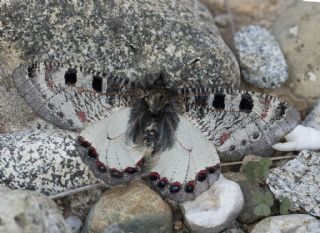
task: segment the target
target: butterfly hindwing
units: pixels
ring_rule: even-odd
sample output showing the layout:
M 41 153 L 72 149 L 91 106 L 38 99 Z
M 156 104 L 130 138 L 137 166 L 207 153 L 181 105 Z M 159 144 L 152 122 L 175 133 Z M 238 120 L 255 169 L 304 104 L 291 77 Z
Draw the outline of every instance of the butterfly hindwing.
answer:
M 142 160 L 144 155 L 144 151 L 126 140 L 126 131 L 130 112 L 130 108 L 115 108 L 109 116 L 88 126 L 80 133 L 78 149 L 82 151 L 81 155 L 83 160 L 91 169 L 97 177 L 103 180 L 108 184 L 115 185 L 129 181 L 140 175 L 141 171 Z
M 187 116 L 216 147 L 219 152 L 223 153 L 231 159 L 241 157 L 249 153 L 253 153 L 257 155 L 261 155 L 280 139 L 294 128 L 298 124 L 300 116 L 298 112 L 284 101 L 278 98 L 259 93 L 235 90 L 215 90 L 211 89 L 203 90 L 185 90 L 181 89 L 179 91 L 183 97 Z
M 104 74 L 99 73 L 94 71 L 68 65 L 64 65 L 59 63 L 46 63 L 42 62 L 28 65 L 22 65 L 14 71 L 13 78 L 20 93 L 37 114 L 47 120 L 62 128 L 70 130 L 79 131 L 83 129 L 87 124 L 103 118 L 108 115 L 108 111 L 115 106 L 127 105 L 130 99 L 130 95 L 124 94 L 131 83 L 127 80 L 119 78 L 108 77 Z
M 219 158 L 216 150 L 213 144 L 205 138 L 197 128 L 184 116 L 180 116 L 179 120 L 179 124 L 175 134 L 175 144 L 170 148 L 153 157 L 149 162 L 149 171 L 150 169 L 149 182 L 153 188 L 166 198 L 179 202 L 193 199 L 200 194 L 208 189 L 219 177 Z

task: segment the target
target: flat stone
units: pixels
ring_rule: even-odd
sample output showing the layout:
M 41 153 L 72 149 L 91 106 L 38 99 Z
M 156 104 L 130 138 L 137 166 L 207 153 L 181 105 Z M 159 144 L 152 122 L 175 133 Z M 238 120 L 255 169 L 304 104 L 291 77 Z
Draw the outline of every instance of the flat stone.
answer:
M 22 189 L 33 190 L 43 193 L 47 195 L 51 195 L 81 187 L 87 185 L 94 184 L 100 182 L 95 177 L 87 165 L 83 163 L 75 147 L 76 136 L 72 134 L 68 134 L 60 130 L 37 130 L 35 131 L 29 131 L 4 134 L 0 134 L 0 183 L 11 189 Z
M 62 215 L 53 201 L 41 194 L 29 191 L 20 191 L 16 190 L 14 191 L 0 192 L 0 233 L 71 233 L 70 228 L 64 220 Z
M 199 233 L 217 233 L 227 228 L 238 216 L 242 209 L 244 204 L 244 200 L 243 195 L 240 188 L 238 184 L 232 181 L 225 179 L 221 174 L 219 180 L 207 191 L 198 196 L 195 200 L 186 202 L 180 205 L 184 214 L 186 223 L 190 226 L 192 232 Z
M 313 217 L 309 215 L 297 214 L 293 214 L 291 215 L 285 215 L 269 217 L 264 219 L 257 224 L 255 226 L 251 233 L 319 233 L 320 225 L 320 221 Z
M 99 201 L 93 206 L 88 216 L 82 233 L 100 233 L 104 232 L 113 233 L 117 233 L 121 232 L 126 233 L 132 232 L 133 233 L 146 233 L 153 232 L 162 233 L 167 233 L 171 232 L 173 228 L 172 215 L 169 205 L 158 195 L 147 186 L 139 182 L 133 182 L 125 186 L 120 186 L 116 187 L 111 190 L 106 192 L 101 196 Z
M 238 53 L 241 71 L 245 80 L 249 83 L 259 88 L 277 88 L 287 80 L 288 76 L 287 65 L 278 43 L 270 33 L 264 28 L 257 26 L 249 26 L 243 28 L 235 34 L 235 45 Z
M 279 42 L 281 46 L 282 50 L 285 55 L 289 70 L 289 78 L 286 85 L 290 90 L 292 94 L 291 98 L 298 110 L 305 110 L 313 106 L 320 96 L 320 68 L 319 63 L 320 57 L 320 53 L 316 52 L 319 47 L 320 30 L 316 30 L 319 28 L 320 14 L 320 4 L 315 2 L 296 1 L 296 3 L 290 7 L 276 20 L 272 29 L 272 33 Z
M 267 183 L 270 189 L 277 199 L 281 201 L 285 197 L 289 198 L 291 205 L 291 210 L 296 211 L 303 211 L 315 216 L 320 217 L 320 198 L 319 194 L 320 186 L 320 152 L 302 151 L 296 158 L 289 161 L 284 165 L 278 168 L 272 169 L 267 179 Z

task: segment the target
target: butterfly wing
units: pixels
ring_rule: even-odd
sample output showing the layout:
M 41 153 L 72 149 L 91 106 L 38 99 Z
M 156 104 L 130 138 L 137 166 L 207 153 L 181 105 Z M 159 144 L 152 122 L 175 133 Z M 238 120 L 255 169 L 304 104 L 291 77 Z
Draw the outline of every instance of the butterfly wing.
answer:
M 26 101 L 38 115 L 51 122 L 61 128 L 77 131 L 81 130 L 89 123 L 99 120 L 109 115 L 110 110 L 115 106 L 128 105 L 131 97 L 126 92 L 132 83 L 127 80 L 119 78 L 108 77 L 104 74 L 90 70 L 77 67 L 68 66 L 57 63 L 42 63 L 27 65 L 22 65 L 15 70 L 13 76 L 14 81 L 20 93 Z
M 109 116 L 86 127 L 80 134 L 78 148 L 80 150 L 83 161 L 88 165 L 96 176 L 108 184 L 115 185 L 129 181 L 140 175 L 143 156 L 145 151 L 141 148 L 139 148 L 126 140 L 126 133 L 130 112 L 130 108 L 115 108 Z
M 217 148 L 218 151 L 224 154 L 224 158 L 228 160 L 238 159 L 247 154 L 252 153 L 258 155 L 263 155 L 278 141 L 298 124 L 300 117 L 298 112 L 286 102 L 278 98 L 259 93 L 238 90 L 188 89 L 180 89 L 179 91 L 183 98 L 186 110 L 186 115 Z
M 206 190 L 219 178 L 219 158 L 216 150 L 213 144 L 207 140 L 195 126 L 184 116 L 180 116 L 179 124 L 176 133 L 175 143 L 171 148 L 162 152 L 145 163 L 149 166 L 150 174 L 148 180 L 152 187 L 164 197 L 175 201 L 180 202 L 193 199 Z

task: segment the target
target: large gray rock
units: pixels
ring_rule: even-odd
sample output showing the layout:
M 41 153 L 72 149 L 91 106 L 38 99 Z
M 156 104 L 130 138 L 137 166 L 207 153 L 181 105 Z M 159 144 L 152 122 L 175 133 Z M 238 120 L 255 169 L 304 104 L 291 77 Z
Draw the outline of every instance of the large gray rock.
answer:
M 296 3 L 281 14 L 275 22 L 272 29 L 272 33 L 280 44 L 288 65 L 289 71 L 289 78 L 286 84 L 292 96 L 289 96 L 295 104 L 296 108 L 300 110 L 306 110 L 314 104 L 320 98 L 320 65 L 319 67 L 320 54 L 317 49 L 319 45 L 320 32 L 319 28 L 320 14 L 320 4 L 315 2 L 296 1 Z
M 18 132 L 10 134 L 0 134 L 0 183 L 4 184 L 8 187 L 14 189 L 24 189 L 33 190 L 47 194 L 56 194 L 64 191 L 71 190 L 86 185 L 94 184 L 99 182 L 90 170 L 88 166 L 83 163 L 75 147 L 75 136 L 69 135 L 59 130 L 49 130 L 47 131 L 34 131 Z
M 0 191 L 0 233 L 71 233 L 71 230 L 64 220 L 55 203 L 48 198 L 38 193 L 27 191 Z
M 291 210 L 298 210 L 303 211 L 315 216 L 320 217 L 320 198 L 319 194 L 320 186 L 320 153 L 318 152 L 302 151 L 296 158 L 291 160 L 284 165 L 278 168 L 272 169 L 268 177 L 267 182 L 272 192 L 278 200 L 282 200 L 284 197 L 288 197 L 291 203 Z
M 172 231 L 172 215 L 171 210 L 168 204 L 162 200 L 160 196 L 159 196 L 147 186 L 139 182 L 132 182 L 126 186 L 120 187 L 116 187 L 102 195 L 100 199 L 92 208 L 86 220 L 82 233 L 139 233 L 147 233 L 151 232 L 160 233 L 168 233 Z
M 320 221 L 313 217 L 308 215 L 298 214 L 293 214 L 291 215 L 274 216 L 264 219 L 257 224 L 255 226 L 251 233 L 320 233 Z
M 15 59 L 10 59 L 10 64 L 4 66 L 5 72 L 23 62 L 54 60 L 60 62 L 92 68 L 110 74 L 129 78 L 133 80 L 140 79 L 149 74 L 159 75 L 161 71 L 166 74 L 174 86 L 184 81 L 202 82 L 204 84 L 227 84 L 231 86 L 239 84 L 239 69 L 235 58 L 221 38 L 209 12 L 204 6 L 194 0 L 163 0 L 155 1 L 151 0 L 103 1 L 94 0 L 90 1 L 30 1 L 15 0 L 3 2 L 0 6 L 1 41 L 0 48 L 10 48 L 2 56 L 16 54 Z
M 277 88 L 287 80 L 288 76 L 287 65 L 278 43 L 270 33 L 264 28 L 257 26 L 249 26 L 243 28 L 235 34 L 235 44 L 238 54 L 240 63 L 241 71 L 245 80 L 249 83 L 260 88 Z

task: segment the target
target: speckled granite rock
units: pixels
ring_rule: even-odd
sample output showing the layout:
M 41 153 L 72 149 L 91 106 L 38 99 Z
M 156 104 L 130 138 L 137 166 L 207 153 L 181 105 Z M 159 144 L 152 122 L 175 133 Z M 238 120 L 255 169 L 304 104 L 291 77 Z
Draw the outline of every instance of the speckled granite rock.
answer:
M 100 199 L 91 210 L 88 216 L 82 233 L 100 233 L 104 232 L 111 233 L 121 232 L 126 233 L 148 233 L 152 232 L 161 233 L 168 233 L 172 231 L 172 215 L 171 210 L 167 203 L 162 200 L 160 196 L 159 196 L 147 186 L 139 182 L 133 182 L 125 186 L 116 187 L 102 195 Z
M 319 99 L 313 110 L 308 114 L 303 123 L 304 126 L 306 126 L 314 128 L 320 130 L 320 99 Z
M 75 140 L 71 133 L 70 135 L 57 130 L 55 131 L 46 130 L 48 131 L 32 131 L 20 132 L 9 134 L 0 134 L 0 182 L 13 189 L 25 189 L 38 191 L 47 194 L 54 194 L 86 185 L 97 183 L 98 181 L 86 165 L 82 161 L 75 148 L 74 144 Z
M 302 151 L 296 158 L 289 161 L 281 167 L 272 169 L 268 177 L 267 182 L 270 188 L 270 189 L 277 199 L 281 200 L 285 197 L 288 197 L 291 203 L 291 210 L 298 210 L 303 211 L 315 216 L 320 217 L 320 198 L 319 194 L 320 186 L 320 155 L 318 152 Z
M 289 78 L 286 84 L 292 93 L 292 97 L 290 97 L 298 110 L 305 110 L 312 106 L 320 98 L 320 64 L 319 66 L 320 54 L 316 48 L 319 48 L 319 44 L 320 32 L 319 28 L 320 14 L 320 4 L 315 2 L 311 2 L 297 1 L 297 3 L 286 10 L 276 21 L 272 29 L 272 33 L 279 42 L 285 55 L 289 70 Z
M 228 227 L 238 216 L 242 209 L 244 204 L 244 200 L 243 195 L 240 188 L 238 184 L 232 181 L 225 179 L 221 174 L 219 180 L 207 191 L 198 196 L 195 200 L 186 202 L 181 205 L 182 210 L 184 214 L 186 222 L 190 227 L 194 233 L 216 233 L 220 232 Z
M 240 63 L 241 71 L 245 80 L 249 83 L 260 88 L 276 88 L 286 81 L 288 77 L 287 65 L 279 45 L 272 35 L 264 28 L 257 26 L 249 26 L 243 28 L 235 34 L 235 44 L 238 54 Z
M 313 217 L 308 215 L 298 214 L 293 214 L 291 215 L 287 215 L 275 216 L 264 219 L 257 224 L 255 226 L 251 233 L 320 233 L 320 221 Z
M 0 192 L 0 229 L 0 233 L 71 233 L 70 229 L 57 208 L 54 202 L 41 194 L 29 191 L 9 191 L 5 192 Z
M 0 11 L 0 22 L 2 26 L 0 48 L 10 48 L 2 56 L 9 54 L 16 54 L 15 59 L 11 59 L 11 64 L 3 66 L 6 72 L 12 73 L 12 69 L 20 63 L 44 60 L 53 60 L 96 69 L 114 75 L 127 77 L 133 80 L 144 77 L 148 74 L 166 73 L 173 85 L 186 80 L 211 84 L 227 84 L 232 86 L 239 84 L 239 69 L 235 58 L 221 38 L 207 9 L 195 0 L 172 1 L 162 0 L 156 1 L 150 0 L 106 1 L 102 2 L 97 0 L 60 2 L 54 1 L 31 1 L 13 0 L 6 4 L 2 3 Z M 0 61 L 6 59 L 0 57 Z

